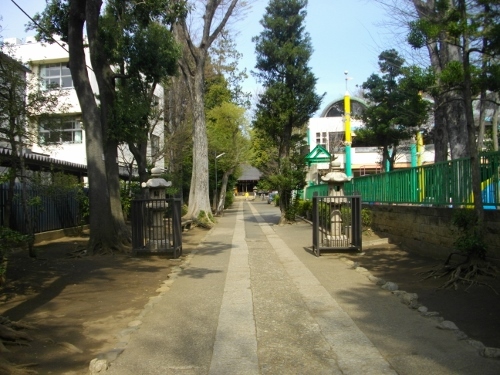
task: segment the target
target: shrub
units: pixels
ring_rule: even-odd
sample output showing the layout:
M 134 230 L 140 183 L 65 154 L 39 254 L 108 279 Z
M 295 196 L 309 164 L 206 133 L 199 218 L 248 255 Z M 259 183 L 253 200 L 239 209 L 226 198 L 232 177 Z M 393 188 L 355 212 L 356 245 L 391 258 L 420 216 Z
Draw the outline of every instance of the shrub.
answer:
M 292 222 L 296 220 L 296 215 L 298 214 L 298 210 L 300 205 L 300 199 L 296 198 L 298 199 L 293 199 L 292 202 L 288 208 L 285 213 L 285 217 L 287 221 L 292 221 Z M 278 203 L 279 205 L 279 200 Z
M 299 199 L 298 202 L 297 214 L 300 216 L 304 217 L 308 217 L 308 215 L 310 212 L 312 208 L 312 202 L 308 200 L 303 200 Z
M 16 231 L 10 229 L 6 227 L 0 226 L 0 287 L 4 283 L 6 278 L 7 256 L 7 251 L 14 247 L 18 247 L 25 244 L 28 241 L 29 237 L 28 235 L 24 235 Z
M 231 192 L 227 193 L 226 193 L 225 197 L 224 208 L 230 208 L 232 205 L 234 201 L 234 194 Z
M 351 225 L 352 221 L 352 212 L 351 207 L 344 204 L 342 204 L 342 205 L 340 208 L 340 213 L 341 219 L 345 226 L 346 225 Z
M 371 228 L 372 222 L 372 214 L 371 210 L 367 209 L 368 208 L 363 208 L 361 211 L 361 217 L 362 227 L 366 230 L 370 228 Z
M 142 195 L 143 191 L 142 191 L 140 183 L 136 181 L 133 181 L 129 183 L 121 183 L 120 188 L 120 198 L 123 212 L 126 220 L 129 217 L 132 204 L 132 201 L 136 196 L 139 197 Z
M 213 227 L 213 223 L 215 222 L 214 218 L 211 212 L 207 214 L 205 211 L 201 210 L 200 211 L 196 221 L 196 224 L 201 227 L 209 229 Z
M 480 227 L 477 215 L 475 211 L 471 209 L 460 209 L 453 212 L 452 223 L 456 228 L 457 237 L 454 243 L 456 249 L 460 252 L 469 257 L 474 256 L 483 260 L 486 258 L 487 248 L 484 238 L 481 234 Z
M 277 195 L 274 195 L 273 202 L 276 207 L 279 206 L 279 194 L 275 194 Z

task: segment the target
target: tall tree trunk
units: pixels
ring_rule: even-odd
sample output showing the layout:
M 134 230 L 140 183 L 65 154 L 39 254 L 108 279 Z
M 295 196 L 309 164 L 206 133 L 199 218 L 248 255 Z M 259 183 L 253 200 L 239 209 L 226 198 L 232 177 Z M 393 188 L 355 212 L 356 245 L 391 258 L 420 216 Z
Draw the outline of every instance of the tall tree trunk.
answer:
M 435 98 L 434 122 L 433 137 L 435 148 L 434 162 L 436 163 L 448 160 L 448 136 L 445 113 L 442 101 L 443 97 L 440 96 Z
M 193 139 L 193 164 L 187 217 L 197 219 L 202 210 L 207 215 L 211 212 L 209 193 L 208 157 L 208 144 L 205 119 L 204 94 L 204 70 L 209 48 L 225 27 L 236 6 L 242 0 L 230 0 L 226 2 L 218 0 L 206 0 L 201 3 L 204 7 L 204 13 L 201 21 L 203 25 L 198 46 L 194 45 L 193 40 L 185 20 L 174 27 L 174 33 L 179 41 L 184 44 L 184 55 L 180 63 L 181 69 L 192 100 L 194 122 Z M 221 17 L 218 24 L 213 23 L 216 14 Z M 206 215 L 208 222 L 212 221 Z
M 493 148 L 494 152 L 499 150 L 498 131 L 498 111 L 499 105 L 497 104 L 499 101 L 499 96 L 497 92 L 494 96 L 495 103 L 494 105 L 494 109 L 492 119 L 492 130 Z
M 121 204 L 118 161 L 118 143 L 110 137 L 110 127 L 111 109 L 113 106 L 115 95 L 114 74 L 110 67 L 105 54 L 103 53 L 104 47 L 101 43 L 101 39 L 98 34 L 99 26 L 99 19 L 102 0 L 87 0 L 87 14 L 86 18 L 90 55 L 92 65 L 99 89 L 100 103 L 100 129 L 102 134 L 103 148 L 103 152 L 108 189 L 111 220 L 114 228 L 113 233 L 116 237 L 113 248 L 121 249 L 120 244 L 127 245 L 130 241 L 130 233 L 126 225 Z
M 477 146 L 475 126 L 473 113 L 472 90 L 472 75 L 470 62 L 469 37 L 465 29 L 462 34 L 463 56 L 464 82 L 463 83 L 463 100 L 465 108 L 468 135 L 472 180 L 472 186 L 474 201 L 474 206 L 481 232 L 484 229 L 483 224 L 484 214 L 481 190 L 481 180 L 480 163 Z M 465 0 L 459 0 L 462 18 L 463 22 L 467 20 L 467 9 Z
M 462 158 L 469 157 L 471 152 L 468 140 L 470 134 L 468 132 L 468 124 L 466 116 L 466 106 L 463 100 L 462 94 L 456 91 L 445 94 L 445 114 L 447 126 L 447 131 L 450 149 L 451 160 Z
M 233 172 L 235 168 L 231 168 L 230 170 L 224 172 L 222 179 L 221 184 L 220 192 L 217 205 L 216 206 L 215 214 L 218 216 L 219 214 L 220 216 L 224 209 L 225 200 L 227 192 L 227 188 L 228 178 Z
M 106 178 L 108 186 L 110 202 L 110 209 L 114 227 L 117 238 L 116 244 L 128 244 L 130 241 L 130 234 L 126 225 L 121 204 L 118 159 L 118 142 L 113 139 L 110 135 L 110 129 L 112 124 L 110 124 L 111 114 L 115 99 L 115 94 L 114 73 L 111 69 L 104 53 L 102 53 L 104 47 L 101 43 L 101 39 L 98 35 L 100 10 L 102 4 L 102 0 L 93 0 L 89 3 L 94 4 L 87 16 L 87 33 L 89 40 L 90 55 L 99 90 L 100 102 L 100 116 L 102 136 L 104 144 L 104 154 L 106 170 Z
M 100 114 L 89 79 L 84 50 L 84 41 L 83 28 L 86 21 L 86 1 L 70 1 L 68 29 L 68 45 L 70 57 L 69 67 L 82 111 L 82 116 L 86 132 L 86 149 L 89 185 L 89 200 L 91 205 L 89 218 L 90 226 L 90 236 L 88 250 L 90 254 L 101 248 L 115 248 L 117 241 L 113 218 L 111 213 L 109 189 L 107 181 L 106 168 L 104 158 L 103 137 Z
M 440 104 L 434 108 L 442 108 L 443 113 L 435 113 L 435 118 L 446 118 L 446 128 L 442 127 L 442 122 L 438 123 L 439 127 L 437 133 L 441 140 L 447 139 L 450 148 L 451 158 L 455 159 L 469 156 L 469 145 L 467 131 L 467 124 L 465 116 L 465 109 L 462 96 L 460 92 L 454 92 L 440 93 L 435 98 L 435 102 Z M 453 45 L 448 42 L 447 35 L 444 31 L 436 39 L 427 44 L 427 48 L 432 68 L 439 75 L 448 64 L 453 61 L 457 61 L 462 62 L 462 55 L 459 46 Z M 433 0 L 426 1 L 420 0 L 412 0 L 418 15 L 422 19 L 435 19 L 440 16 L 437 8 L 438 4 Z M 447 154 L 448 146 L 441 142 L 435 145 L 436 152 L 440 159 Z
M 165 93 L 165 103 L 164 107 L 165 119 L 165 125 L 166 165 L 172 179 L 173 185 L 181 189 L 179 193 L 183 199 L 187 199 L 182 189 L 184 185 L 183 172 L 183 157 L 185 150 L 191 149 L 192 145 L 192 121 L 189 120 L 191 112 L 189 109 L 193 107 L 189 105 L 190 100 L 186 86 L 182 77 L 178 76 L 176 77 L 171 77 L 171 83 Z
M 204 91 L 204 77 L 203 70 L 204 64 L 199 64 L 202 66 L 197 69 L 194 77 L 193 104 L 194 123 L 193 136 L 193 167 L 189 200 L 188 212 L 186 216 L 193 218 L 197 218 L 198 214 L 203 211 L 207 214 L 211 212 L 209 193 L 209 186 L 208 182 L 209 178 L 208 167 L 208 144 L 203 95 Z

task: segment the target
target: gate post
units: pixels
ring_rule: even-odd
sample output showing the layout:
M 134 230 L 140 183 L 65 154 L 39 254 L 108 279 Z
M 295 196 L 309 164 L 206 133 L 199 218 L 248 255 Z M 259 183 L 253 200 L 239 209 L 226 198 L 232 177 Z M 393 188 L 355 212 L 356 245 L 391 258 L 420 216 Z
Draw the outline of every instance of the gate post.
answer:
M 313 243 L 313 250 L 317 257 L 318 256 L 320 255 L 319 250 L 319 216 L 318 201 L 318 197 L 319 196 L 315 195 L 312 198 L 312 212 L 313 232 L 312 230 L 313 239 L 312 237 Z

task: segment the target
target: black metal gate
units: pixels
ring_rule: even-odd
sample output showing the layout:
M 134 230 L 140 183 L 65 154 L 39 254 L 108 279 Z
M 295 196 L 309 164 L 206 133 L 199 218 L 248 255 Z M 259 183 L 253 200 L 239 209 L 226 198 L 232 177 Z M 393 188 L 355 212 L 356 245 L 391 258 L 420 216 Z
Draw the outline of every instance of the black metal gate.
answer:
M 178 258 L 182 253 L 181 201 L 181 198 L 170 198 L 168 199 L 133 199 L 131 209 L 132 241 L 134 254 L 156 254 L 167 253 L 172 254 L 174 258 Z
M 313 199 L 313 250 L 316 255 L 320 257 L 321 251 L 330 250 L 353 250 L 362 251 L 362 245 L 361 203 L 361 196 L 315 196 Z

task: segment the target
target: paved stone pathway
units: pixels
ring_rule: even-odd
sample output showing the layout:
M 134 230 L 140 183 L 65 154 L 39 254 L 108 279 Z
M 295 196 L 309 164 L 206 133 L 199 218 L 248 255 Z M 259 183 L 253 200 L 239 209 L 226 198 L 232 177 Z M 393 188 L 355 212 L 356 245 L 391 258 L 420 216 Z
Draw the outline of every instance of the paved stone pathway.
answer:
M 337 255 L 317 257 L 306 250 L 311 241 L 311 229 L 307 225 L 275 226 L 280 210 L 263 202 L 236 201 L 234 209 L 228 210 L 193 253 L 164 280 L 165 289 L 146 306 L 133 329 L 125 330 L 118 335 L 118 342 L 107 373 L 111 375 L 261 375 L 289 374 L 312 375 L 333 374 L 354 375 L 365 374 L 382 375 L 386 374 L 419 375 L 423 374 L 492 375 L 500 374 L 500 361 L 480 357 L 474 348 L 458 340 L 452 332 L 439 330 L 437 321 L 423 317 L 403 304 L 391 292 L 381 289 L 365 276 L 350 267 Z

